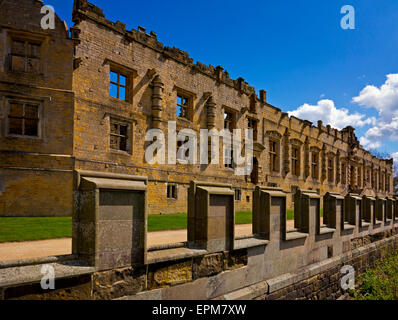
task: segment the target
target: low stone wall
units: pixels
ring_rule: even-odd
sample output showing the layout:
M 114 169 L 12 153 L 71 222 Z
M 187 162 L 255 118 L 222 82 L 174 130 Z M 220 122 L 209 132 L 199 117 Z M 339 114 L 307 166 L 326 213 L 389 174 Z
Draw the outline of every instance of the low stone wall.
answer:
M 0 299 L 61 300 L 75 299 L 108 300 L 112 299 L 127 300 L 207 300 L 211 299 L 222 300 L 307 300 L 339 299 L 347 294 L 340 286 L 342 276 L 341 267 L 349 265 L 355 268 L 356 276 L 375 265 L 375 262 L 386 257 L 398 249 L 398 227 L 389 231 L 354 239 L 350 243 L 350 247 L 347 253 L 312 264 L 293 272 L 289 272 L 260 282 L 258 254 L 262 247 L 243 248 L 235 251 L 212 254 L 204 254 L 203 249 L 193 253 L 187 248 L 170 249 L 149 254 L 149 264 L 143 267 L 119 269 L 97 272 L 91 267 L 82 265 L 77 260 L 53 262 L 47 265 L 53 266 L 56 273 L 55 290 L 43 290 L 40 286 L 42 264 L 23 266 L 17 266 L 0 269 Z M 187 258 L 184 254 L 192 257 Z
M 242 237 L 235 237 L 235 212 L 232 185 L 192 181 L 188 194 L 188 242 L 152 247 L 147 247 L 147 181 L 146 177 L 81 171 L 76 176 L 77 187 L 73 226 L 73 256 L 66 258 L 0 264 L 1 299 L 151 299 L 174 300 L 247 299 L 338 299 L 341 295 L 340 281 L 343 274 L 339 273 L 343 264 L 352 266 L 357 274 L 362 272 L 390 250 L 398 248 L 398 218 L 396 210 L 391 220 L 381 207 L 371 210 L 368 222 L 362 217 L 364 200 L 355 194 L 349 194 L 344 197 L 336 194 L 329 194 L 324 201 L 327 205 L 322 218 L 320 210 L 320 197 L 314 191 L 298 190 L 295 199 L 296 204 L 294 227 L 288 225 L 286 214 L 286 194 L 281 189 L 258 187 L 254 193 L 252 234 Z M 53 268 L 56 286 L 54 291 L 42 290 L 39 284 L 43 277 L 41 266 L 45 264 Z

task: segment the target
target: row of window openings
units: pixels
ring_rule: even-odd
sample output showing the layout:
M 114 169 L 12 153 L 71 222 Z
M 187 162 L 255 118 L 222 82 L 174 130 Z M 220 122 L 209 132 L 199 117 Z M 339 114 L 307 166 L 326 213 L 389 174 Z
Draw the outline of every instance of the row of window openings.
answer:
M 275 172 L 279 172 L 279 165 L 278 146 L 276 141 L 270 140 L 270 165 L 271 171 Z M 300 151 L 299 147 L 293 147 L 292 150 L 291 162 L 292 170 L 292 174 L 296 176 L 300 176 Z M 312 178 L 319 179 L 319 153 L 312 153 L 311 160 Z M 333 183 L 334 179 L 334 166 L 333 159 L 327 159 L 327 165 L 328 181 Z M 342 163 L 342 183 L 346 185 L 346 166 Z M 358 170 L 357 175 L 357 184 L 362 186 L 362 179 L 361 170 Z M 370 183 L 370 172 L 368 169 L 366 178 L 365 182 Z M 354 168 L 351 168 L 352 172 L 354 172 Z M 383 182 L 379 183 L 382 187 Z M 387 185 L 387 190 L 389 187 Z
M 111 149 L 114 149 L 123 151 L 127 151 L 128 141 L 128 125 L 111 121 L 110 145 Z M 300 152 L 299 148 L 293 147 L 292 150 L 292 174 L 298 176 L 300 175 Z M 271 161 L 270 165 L 272 171 L 276 171 L 278 159 L 277 144 L 275 141 L 270 141 L 270 155 Z M 319 153 L 312 153 L 312 178 L 319 179 Z M 225 152 L 225 168 L 234 168 L 234 164 L 233 159 L 234 155 L 232 150 L 227 149 Z M 334 180 L 334 170 L 333 159 L 328 159 L 328 165 L 327 169 L 328 175 L 328 181 L 333 182 Z M 346 184 L 346 168 L 344 164 L 342 166 L 342 183 Z M 177 141 L 177 148 L 184 148 L 184 143 L 188 141 L 188 137 L 185 141 Z M 182 150 L 182 154 L 186 157 L 189 157 L 189 149 Z M 358 184 L 361 185 L 361 172 L 358 170 Z M 369 171 L 368 173 L 368 180 L 369 178 Z
M 9 120 L 9 134 L 15 135 L 32 136 L 37 137 L 39 126 L 39 104 L 26 103 L 11 101 L 9 104 L 10 111 L 8 116 Z M 129 125 L 111 120 L 110 141 L 110 145 L 111 149 L 126 151 L 128 150 L 128 131 Z M 270 167 L 272 171 L 278 171 L 278 159 L 277 142 L 270 140 Z M 292 173 L 298 177 L 300 174 L 300 161 L 299 148 L 292 147 Z M 319 178 L 319 153 L 312 153 L 312 176 L 315 180 Z M 225 168 L 233 168 L 233 151 L 226 150 L 225 154 L 226 160 Z M 333 181 L 334 168 L 332 159 L 328 159 L 328 180 Z M 342 166 L 342 184 L 346 182 L 346 168 L 344 164 Z M 361 185 L 361 171 L 358 170 L 357 182 Z M 368 170 L 366 182 L 370 183 L 370 173 Z M 183 141 L 178 141 L 178 148 L 182 147 L 184 143 Z M 185 157 L 189 156 L 188 148 L 185 152 Z
M 110 74 L 110 96 L 118 99 L 125 100 L 127 99 L 127 77 L 122 74 L 117 72 L 111 71 Z M 192 98 L 182 94 L 178 92 L 177 96 L 176 107 L 176 116 L 181 118 L 190 119 L 190 112 L 192 104 Z M 235 116 L 233 112 L 227 111 L 224 114 L 224 128 L 232 131 L 235 127 Z M 255 138 L 257 135 L 257 120 L 250 118 L 248 120 L 248 128 L 253 129 Z
M 177 200 L 178 198 L 178 189 L 176 184 L 167 184 L 167 198 Z M 239 201 L 238 202 L 242 201 L 242 190 L 240 189 L 235 189 L 235 201 Z M 247 202 L 250 202 L 250 196 L 247 196 L 246 198 Z

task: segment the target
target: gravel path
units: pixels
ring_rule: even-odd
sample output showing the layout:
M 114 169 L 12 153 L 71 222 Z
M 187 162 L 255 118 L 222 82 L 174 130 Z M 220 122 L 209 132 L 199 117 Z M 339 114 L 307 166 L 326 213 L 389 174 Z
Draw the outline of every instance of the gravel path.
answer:
M 72 241 L 69 237 L 64 239 L 45 240 L 35 241 L 4 243 L 0 243 L 0 261 L 5 261 L 36 258 L 50 256 L 71 254 L 72 246 Z M 158 245 L 162 244 L 183 242 L 187 240 L 187 230 L 177 230 L 171 231 L 148 232 L 148 246 Z M 246 225 L 237 225 L 235 230 L 236 236 L 250 235 L 252 232 L 252 227 L 251 223 Z M 288 228 L 293 224 L 293 221 L 289 221 Z

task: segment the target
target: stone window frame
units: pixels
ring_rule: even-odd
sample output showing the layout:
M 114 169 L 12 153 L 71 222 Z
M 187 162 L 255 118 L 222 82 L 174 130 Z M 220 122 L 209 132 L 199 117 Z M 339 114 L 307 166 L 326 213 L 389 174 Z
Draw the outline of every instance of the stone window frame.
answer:
M 127 81 L 128 83 L 127 77 L 122 73 L 111 68 L 110 71 L 110 96 L 114 98 L 126 101 L 127 95 L 128 85 Z M 116 86 L 116 96 L 113 96 L 111 92 L 112 86 Z M 115 81 L 112 81 L 112 74 L 115 74 L 117 77 L 116 83 Z M 124 98 L 121 97 L 120 88 L 124 89 Z M 121 81 L 121 77 L 125 79 L 124 85 Z
M 371 168 L 368 166 L 365 167 L 366 173 L 366 178 L 365 180 L 367 185 L 370 186 L 371 186 Z
M 108 147 L 109 152 L 113 153 L 124 154 L 132 155 L 133 153 L 133 148 L 134 132 L 135 122 L 137 122 L 133 119 L 120 116 L 112 114 L 105 114 L 105 115 L 108 119 Z M 127 134 L 126 151 L 111 148 L 111 123 L 114 122 L 120 125 L 126 125 L 127 127 Z
M 41 140 L 43 137 L 43 122 L 44 124 L 43 117 L 43 101 L 41 100 L 34 99 L 22 97 L 6 97 L 5 104 L 6 114 L 4 118 L 5 122 L 5 137 L 14 138 L 28 139 L 37 140 Z M 37 136 L 20 134 L 15 134 L 9 133 L 9 123 L 10 105 L 10 101 L 11 101 L 25 105 L 30 104 L 38 106 L 38 119 L 37 129 L 38 131 Z M 23 117 L 23 122 L 27 118 Z
M 258 141 L 258 134 L 259 124 L 259 120 L 253 117 L 248 116 L 247 119 L 247 128 L 249 129 L 253 129 L 253 141 L 256 142 Z
M 343 185 L 347 185 L 347 173 L 348 165 L 345 161 L 343 162 L 342 160 L 341 165 L 341 184 Z
M 311 153 L 311 158 L 310 156 L 311 164 L 311 178 L 315 180 L 319 180 L 320 174 L 320 157 L 321 151 L 320 149 L 315 147 L 311 147 L 310 151 Z M 314 171 L 314 166 L 317 166 L 316 175 Z M 314 154 L 316 157 L 316 162 L 314 162 Z
M 271 174 L 274 173 L 280 173 L 281 167 L 281 138 L 282 138 L 280 134 L 276 132 L 268 132 L 269 136 L 268 140 L 269 150 L 269 169 Z M 273 145 L 275 145 L 275 149 L 272 148 Z
M 327 179 L 328 183 L 334 183 L 335 181 L 335 161 L 334 161 L 336 156 L 334 153 L 330 152 L 329 152 L 326 157 L 327 161 L 326 160 L 327 175 Z
M 180 160 L 179 156 L 179 152 L 180 148 L 184 146 L 185 143 L 189 141 L 190 138 L 194 138 L 195 136 L 196 135 L 186 133 L 185 139 L 184 141 L 180 140 L 179 139 L 179 134 L 181 130 L 179 130 L 177 131 L 176 132 L 177 139 L 176 144 L 176 157 L 177 163 L 179 163 L 178 160 L 182 161 L 185 160 L 181 158 Z M 190 149 L 185 149 L 185 147 L 182 149 L 185 150 L 185 156 L 189 158 L 189 154 L 188 150 Z M 188 155 L 187 153 L 188 151 Z
M 176 111 L 175 112 L 176 119 L 179 120 L 188 121 L 192 123 L 193 122 L 194 114 L 194 102 L 196 98 L 196 94 L 180 87 L 175 86 L 174 89 L 176 91 L 175 100 Z M 180 116 L 177 114 L 178 108 L 177 110 L 178 104 L 178 97 L 182 97 L 186 99 L 187 99 L 187 103 L 185 107 L 187 111 L 185 116 Z
M 223 118 L 224 129 L 228 129 L 232 132 L 233 130 L 237 128 L 237 118 L 238 112 L 235 110 L 231 108 L 224 106 L 223 107 L 223 112 L 224 120 Z M 228 114 L 229 114 L 232 116 L 230 121 L 228 122 L 232 125 L 231 126 L 230 128 L 226 128 L 226 119 L 225 115 Z
M 223 157 L 227 160 L 229 159 L 230 160 L 229 162 L 231 163 L 226 163 L 228 161 L 223 161 L 224 162 L 224 168 L 227 169 L 233 169 L 235 168 L 234 157 L 234 150 L 232 144 L 230 150 L 226 148 L 227 149 L 223 150 Z M 230 154 L 228 155 L 227 151 L 230 151 Z
M 133 103 L 133 96 L 134 80 L 137 75 L 137 71 L 112 60 L 106 58 L 104 64 L 109 65 L 108 80 L 108 97 L 114 101 L 118 101 L 125 102 L 130 104 Z M 122 99 L 111 96 L 110 92 L 111 86 L 111 72 L 113 72 L 123 76 L 126 78 L 125 91 L 125 99 Z M 119 80 L 119 75 L 118 78 Z
M 385 181 L 386 191 L 388 193 L 390 193 L 391 190 L 389 189 L 391 189 L 390 186 L 391 175 L 387 173 L 386 172 L 386 177 Z
M 234 195 L 235 202 L 241 202 L 242 200 L 242 189 L 240 188 L 235 188 L 235 197 Z
M 358 165 L 357 168 L 357 175 L 356 180 L 358 188 L 360 188 L 362 186 L 363 178 L 362 170 L 361 166 Z
M 382 171 L 380 177 L 380 189 L 383 193 L 385 190 L 385 171 Z
M 167 183 L 166 186 L 166 196 L 167 200 L 178 200 L 178 184 L 174 183 Z
M 8 32 L 7 36 L 8 40 L 7 59 L 6 71 L 13 73 L 19 73 L 37 75 L 44 75 L 44 67 L 45 59 L 42 58 L 45 56 L 44 49 L 44 45 L 46 41 L 46 37 L 40 34 L 21 32 L 12 30 Z M 17 70 L 12 70 L 12 56 L 23 56 L 25 60 L 25 71 Z M 23 55 L 21 54 L 13 53 L 13 41 L 24 42 L 24 51 Z M 35 59 L 39 60 L 39 69 L 37 72 L 28 70 L 28 65 L 29 59 Z M 28 47 L 29 43 L 39 46 L 39 56 L 34 56 L 28 53 Z
M 300 177 L 301 175 L 301 162 L 302 158 L 301 153 L 302 142 L 299 140 L 295 139 L 291 139 L 290 141 L 291 147 L 291 161 L 290 159 L 291 171 L 292 175 L 296 177 Z M 297 151 L 297 154 L 294 155 L 294 151 Z

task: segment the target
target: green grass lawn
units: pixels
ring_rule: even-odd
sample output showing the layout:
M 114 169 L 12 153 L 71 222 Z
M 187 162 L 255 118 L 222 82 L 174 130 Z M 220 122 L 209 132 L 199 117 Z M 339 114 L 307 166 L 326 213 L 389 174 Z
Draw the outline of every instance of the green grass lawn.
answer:
M 48 217 L 44 218 L 36 217 L 0 217 L 0 243 L 5 242 L 13 242 L 48 239 L 64 238 L 68 238 L 72 237 L 72 219 L 69 217 L 54 217 L 56 218 Z
M 46 218 L 26 217 L 8 218 L 10 217 L 0 217 L 0 243 L 9 242 L 14 242 L 40 240 L 48 239 L 69 238 L 72 236 L 72 219 L 69 217 L 50 217 Z M 148 215 L 148 231 L 177 230 L 187 228 L 187 214 L 182 213 L 180 214 L 154 215 Z M 236 224 L 248 224 L 252 223 L 252 212 L 236 212 L 235 219 Z M 287 210 L 287 216 L 288 220 L 294 219 L 294 210 Z
M 148 232 L 155 231 L 170 230 L 187 229 L 187 214 L 183 213 L 179 214 L 175 214 L 155 215 L 148 215 Z M 236 224 L 250 224 L 252 221 L 252 212 L 236 212 L 235 219 Z

